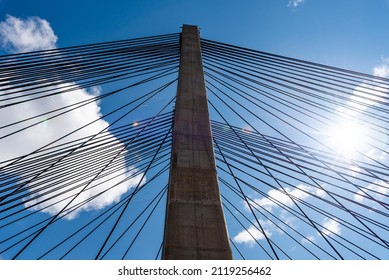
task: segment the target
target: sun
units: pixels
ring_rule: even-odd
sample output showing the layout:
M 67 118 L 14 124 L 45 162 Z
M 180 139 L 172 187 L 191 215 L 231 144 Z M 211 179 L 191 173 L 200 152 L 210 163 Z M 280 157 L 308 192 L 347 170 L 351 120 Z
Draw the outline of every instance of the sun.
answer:
M 329 139 L 329 143 L 330 147 L 334 149 L 337 153 L 349 159 L 354 158 L 358 155 L 358 152 L 362 152 L 366 146 L 366 132 L 364 127 L 360 125 L 353 121 L 344 121 L 332 126 L 328 132 Z

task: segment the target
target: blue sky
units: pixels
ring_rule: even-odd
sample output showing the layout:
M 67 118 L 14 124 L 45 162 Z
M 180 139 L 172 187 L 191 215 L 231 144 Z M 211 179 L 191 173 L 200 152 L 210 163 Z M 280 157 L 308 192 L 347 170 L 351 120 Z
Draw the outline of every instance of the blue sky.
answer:
M 383 77 L 388 75 L 389 39 L 387 32 L 389 28 L 389 0 L 370 1 L 366 0 L 290 0 L 206 1 L 175 1 L 171 0 L 165 1 L 130 1 L 120 0 L 104 1 L 82 0 L 54 1 L 0 0 L 0 22 L 5 22 L 9 16 L 25 20 L 31 17 L 38 17 L 48 22 L 57 39 L 50 41 L 51 46 L 63 47 L 180 32 L 182 24 L 190 24 L 199 26 L 203 38 L 258 50 L 372 74 L 377 74 L 380 68 Z M 246 244 L 248 258 L 258 258 L 251 250 L 252 244 Z M 0 54 L 5 54 L 12 50 L 9 45 L 3 44 Z M 274 205 L 265 200 L 261 202 L 271 209 Z M 107 110 L 108 104 L 101 103 L 102 111 Z M 338 230 L 337 225 L 328 222 L 334 231 Z M 236 228 L 233 238 L 239 236 L 239 232 Z M 142 254 L 134 257 L 145 258 Z M 274 211 L 281 215 L 280 209 Z M 81 251 L 78 258 L 83 258 Z M 315 238 L 307 232 L 308 237 Z M 154 222 L 161 224 L 160 219 Z M 82 216 L 77 222 L 82 222 Z M 247 238 L 242 235 L 241 240 Z M 142 203 L 141 197 L 138 203 Z
M 269 0 L 241 1 L 113 1 L 108 2 L 87 0 L 81 1 L 26 1 L 16 0 L 12 1 L 2 0 L 0 4 L 0 18 L 4 20 L 7 14 L 23 18 L 31 16 L 38 16 L 49 21 L 58 38 L 58 46 L 62 47 L 81 44 L 178 32 L 183 23 L 198 25 L 202 30 L 202 37 L 284 55 L 316 61 L 347 68 L 368 72 L 384 57 L 389 55 L 387 49 L 388 39 L 385 35 L 389 24 L 387 18 L 389 2 L 385 0 L 371 1 L 358 0 L 346 1 L 307 0 L 298 2 L 295 6 L 287 0 L 267 1 Z

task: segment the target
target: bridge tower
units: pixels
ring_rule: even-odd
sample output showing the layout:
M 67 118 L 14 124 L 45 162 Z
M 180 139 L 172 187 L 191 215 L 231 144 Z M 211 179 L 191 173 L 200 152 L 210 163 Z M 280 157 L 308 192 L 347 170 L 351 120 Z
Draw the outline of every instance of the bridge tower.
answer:
M 169 187 L 163 249 L 163 259 L 232 259 L 232 255 L 220 198 L 213 147 L 201 54 L 199 32 L 197 26 L 183 25 L 181 37 L 181 53 L 174 122 L 173 141 L 169 183 Z

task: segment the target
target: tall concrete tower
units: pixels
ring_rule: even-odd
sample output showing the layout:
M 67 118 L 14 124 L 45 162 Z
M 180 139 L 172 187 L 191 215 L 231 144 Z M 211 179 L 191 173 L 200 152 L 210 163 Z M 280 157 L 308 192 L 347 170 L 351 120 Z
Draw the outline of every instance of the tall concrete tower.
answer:
M 198 28 L 194 26 L 184 25 L 181 37 L 181 55 L 175 112 L 172 154 L 170 170 L 169 187 L 165 228 L 165 237 L 163 247 L 163 259 L 232 259 L 232 255 L 220 198 L 212 140 L 208 108 L 203 69 Z

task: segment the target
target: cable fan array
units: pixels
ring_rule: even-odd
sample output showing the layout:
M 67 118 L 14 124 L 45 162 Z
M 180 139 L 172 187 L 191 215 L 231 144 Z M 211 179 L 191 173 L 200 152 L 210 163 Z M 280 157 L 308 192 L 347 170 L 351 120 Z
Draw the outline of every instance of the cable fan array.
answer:
M 271 259 L 385 259 L 389 258 L 388 223 L 389 212 L 388 131 L 386 123 L 388 119 L 388 96 L 389 84 L 388 79 L 318 64 L 201 39 L 205 74 L 210 106 L 213 111 L 212 125 L 215 151 L 222 196 L 230 232 L 231 240 L 238 256 L 245 258 L 242 252 L 249 251 L 248 258 L 264 257 Z M 248 247 L 259 250 L 244 250 Z
M 160 232 L 159 239 L 154 239 L 149 244 L 158 244 L 148 250 L 142 249 L 145 258 L 156 257 L 162 240 L 163 225 L 155 212 L 164 212 L 162 200 L 165 196 L 170 155 L 173 115 L 172 115 L 179 58 L 179 33 L 159 36 L 4 56 L 0 58 L 2 64 L 0 76 L 0 108 L 2 116 L 0 138 L 2 150 L 0 161 L 0 254 L 3 258 L 22 259 L 72 259 L 135 258 L 143 255 L 138 253 L 130 257 L 143 246 L 140 240 L 147 228 L 146 224 L 153 224 L 153 230 Z
M 0 257 L 6 259 L 160 259 L 162 247 L 174 116 L 174 106 L 180 53 L 179 34 L 164 35 L 5 56 L 0 58 Z M 389 83 L 388 79 L 310 62 L 201 39 L 204 70 L 221 196 L 234 259 L 389 259 L 388 221 L 389 171 L 387 113 Z

